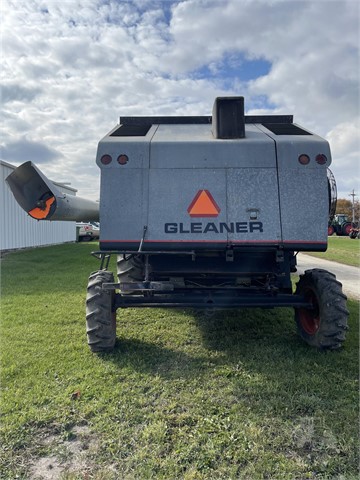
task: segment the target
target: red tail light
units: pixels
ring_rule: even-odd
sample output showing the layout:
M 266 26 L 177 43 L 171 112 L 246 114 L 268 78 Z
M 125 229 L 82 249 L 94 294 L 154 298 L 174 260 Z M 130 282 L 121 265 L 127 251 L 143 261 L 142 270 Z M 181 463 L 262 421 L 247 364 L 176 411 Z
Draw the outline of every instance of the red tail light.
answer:
M 301 154 L 298 158 L 299 163 L 303 165 L 305 165 L 309 164 L 310 160 L 310 157 L 309 156 L 305 154 Z
M 106 154 L 101 157 L 100 162 L 105 165 L 107 165 L 111 163 L 112 161 L 112 157 L 110 155 Z
M 316 157 L 316 162 L 321 165 L 324 165 L 327 161 L 327 157 L 323 154 L 318 154 Z
M 129 160 L 127 155 L 123 154 L 122 154 L 118 156 L 117 160 L 120 165 L 124 165 L 128 163 Z

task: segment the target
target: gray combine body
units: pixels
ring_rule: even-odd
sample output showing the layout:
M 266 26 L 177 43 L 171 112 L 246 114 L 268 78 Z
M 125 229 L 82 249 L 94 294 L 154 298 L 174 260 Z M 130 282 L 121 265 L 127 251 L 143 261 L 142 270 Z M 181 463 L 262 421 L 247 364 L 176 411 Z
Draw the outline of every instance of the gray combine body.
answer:
M 101 193 L 100 212 L 102 249 L 118 249 L 137 250 L 143 238 L 143 249 L 195 249 L 201 252 L 211 249 L 220 251 L 251 245 L 259 247 L 273 247 L 289 250 L 325 251 L 327 247 L 328 206 L 327 167 L 332 163 L 328 141 L 292 123 L 290 117 L 255 117 L 247 119 L 244 139 L 218 139 L 213 136 L 211 123 L 200 123 L 208 117 L 193 119 L 194 123 L 178 124 L 176 118 L 141 118 L 124 119 L 125 125 L 116 127 L 100 141 L 97 154 L 97 163 L 101 170 Z M 192 214 L 189 207 L 199 192 L 210 192 L 210 198 L 204 195 L 203 212 L 200 203 L 197 214 Z M 300 155 L 307 155 L 312 160 L 306 165 L 299 164 Z M 112 161 L 105 166 L 100 160 L 105 154 L 111 156 Z M 320 154 L 327 158 L 326 163 L 319 164 L 315 158 Z M 121 165 L 117 160 L 120 156 L 127 157 L 127 162 Z M 217 208 L 211 208 L 211 201 L 215 202 Z
M 94 253 L 101 261 L 99 270 L 90 275 L 87 294 L 86 315 L 88 342 L 92 351 L 105 351 L 114 348 L 116 336 L 116 310 L 131 307 L 191 307 L 209 309 L 292 306 L 295 310 L 295 317 L 300 336 L 314 347 L 336 349 L 342 345 L 347 327 L 346 297 L 334 275 L 324 270 L 314 269 L 305 271 L 293 292 L 290 272 L 296 272 L 296 252 L 301 251 L 326 251 L 329 214 L 335 204 L 335 181 L 327 168 L 332 163 L 328 141 L 294 123 L 292 116 L 244 116 L 244 97 L 216 98 L 212 116 L 192 117 L 125 117 L 99 142 L 96 161 L 101 171 L 100 209 L 80 198 L 72 207 L 51 182 L 29 162 L 19 167 L 7 180 L 19 204 L 33 217 L 42 220 L 54 218 L 84 220 L 101 220 L 100 250 Z M 108 269 L 111 255 L 117 256 L 117 281 Z

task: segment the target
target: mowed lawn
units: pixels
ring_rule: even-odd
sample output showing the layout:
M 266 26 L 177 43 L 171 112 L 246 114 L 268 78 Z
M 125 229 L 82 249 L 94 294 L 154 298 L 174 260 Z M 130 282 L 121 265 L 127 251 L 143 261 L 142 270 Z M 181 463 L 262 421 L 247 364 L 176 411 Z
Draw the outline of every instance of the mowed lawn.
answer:
M 310 253 L 308 254 L 314 256 L 328 260 L 334 261 L 348 265 L 360 267 L 360 239 L 352 239 L 348 236 L 340 237 L 334 235 L 328 238 L 328 248 L 326 252 L 316 253 Z
M 129 309 L 118 312 L 118 339 L 114 354 L 91 354 L 86 344 L 84 307 L 87 279 L 90 273 L 98 268 L 98 262 L 88 254 L 97 244 L 69 244 L 14 253 L 6 256 L 1 263 L 2 278 L 1 321 L 1 479 L 25 478 L 105 479 L 358 479 L 358 383 L 359 375 L 358 302 L 349 301 L 350 327 L 344 348 L 337 352 L 319 352 L 308 347 L 297 335 L 291 309 L 224 311 L 210 316 L 194 310 Z

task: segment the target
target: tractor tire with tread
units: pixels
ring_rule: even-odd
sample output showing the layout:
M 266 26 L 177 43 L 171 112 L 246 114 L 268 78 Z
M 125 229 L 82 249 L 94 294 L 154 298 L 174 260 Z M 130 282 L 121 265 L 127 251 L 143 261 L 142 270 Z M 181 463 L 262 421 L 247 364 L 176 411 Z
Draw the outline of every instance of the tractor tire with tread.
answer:
M 353 226 L 352 223 L 348 222 L 345 222 L 341 227 L 341 233 L 343 236 L 347 236 L 349 235 L 351 230 Z
M 339 349 L 344 341 L 348 327 L 347 323 L 349 314 L 346 304 L 347 297 L 342 293 L 342 284 L 337 280 L 335 275 L 323 269 L 312 269 L 307 271 L 301 275 L 296 287 L 296 294 L 304 295 L 313 305 L 313 309 L 299 308 L 295 309 L 295 318 L 300 336 L 310 345 L 320 349 L 328 349 L 332 350 Z
M 117 255 L 117 277 L 119 283 L 124 282 L 139 282 L 143 281 L 144 277 L 144 263 L 140 256 L 132 255 L 128 256 L 124 255 Z M 130 291 L 125 293 L 131 293 Z
M 329 227 L 328 225 L 328 236 L 332 236 L 335 232 L 335 230 L 334 226 L 330 225 Z
M 111 351 L 114 347 L 116 339 L 116 312 L 114 305 L 115 292 L 112 290 L 103 290 L 101 286 L 105 283 L 114 283 L 114 278 L 113 273 L 103 270 L 94 272 L 90 275 L 87 289 L 86 308 L 86 327 L 88 344 L 92 352 L 102 352 Z

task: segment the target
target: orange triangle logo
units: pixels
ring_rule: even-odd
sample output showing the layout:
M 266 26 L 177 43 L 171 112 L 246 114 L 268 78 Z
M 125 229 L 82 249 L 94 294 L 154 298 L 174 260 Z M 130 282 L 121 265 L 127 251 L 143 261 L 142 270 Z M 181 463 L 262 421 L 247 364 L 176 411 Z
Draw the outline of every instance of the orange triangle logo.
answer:
M 221 210 L 208 190 L 199 190 L 192 201 L 187 210 L 191 217 L 217 217 Z

